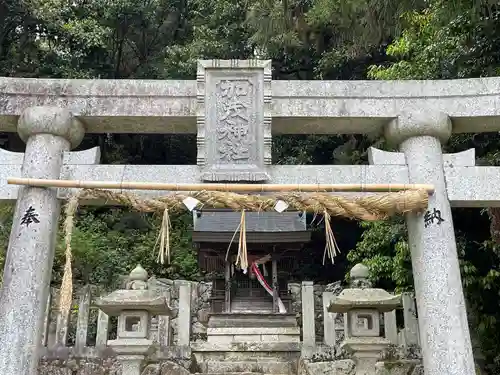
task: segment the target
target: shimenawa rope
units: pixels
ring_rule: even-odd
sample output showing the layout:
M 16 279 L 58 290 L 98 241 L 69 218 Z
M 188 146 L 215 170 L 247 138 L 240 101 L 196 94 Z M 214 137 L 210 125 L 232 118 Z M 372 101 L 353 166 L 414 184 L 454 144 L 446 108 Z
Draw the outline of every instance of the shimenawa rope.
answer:
M 154 199 L 140 198 L 130 193 L 119 193 L 108 190 L 85 189 L 70 198 L 65 208 L 65 221 L 64 226 L 66 247 L 65 252 L 66 260 L 61 290 L 60 305 L 60 310 L 63 314 L 67 314 L 71 306 L 72 296 L 71 241 L 74 224 L 74 217 L 77 211 L 80 200 L 101 200 L 127 206 L 141 212 L 163 212 L 163 217 L 160 231 L 157 241 L 161 242 L 157 260 L 163 264 L 165 255 L 170 262 L 170 241 L 169 237 L 170 227 L 169 211 L 176 212 L 186 209 L 183 200 L 189 197 L 197 199 L 200 206 L 218 208 L 229 208 L 243 212 L 238 229 L 240 233 L 237 262 L 243 270 L 248 269 L 248 259 L 246 239 L 245 210 L 254 211 L 272 211 L 279 200 L 286 202 L 291 209 L 315 213 L 323 213 L 325 220 L 325 228 L 326 244 L 324 258 L 328 257 L 333 259 L 339 250 L 331 229 L 331 216 L 343 216 L 353 219 L 370 220 L 383 220 L 397 213 L 420 212 L 427 208 L 428 202 L 428 192 L 424 190 L 409 190 L 391 193 L 350 198 L 343 196 L 320 193 L 281 193 L 262 196 L 213 191 L 200 191 L 189 194 L 174 194 Z

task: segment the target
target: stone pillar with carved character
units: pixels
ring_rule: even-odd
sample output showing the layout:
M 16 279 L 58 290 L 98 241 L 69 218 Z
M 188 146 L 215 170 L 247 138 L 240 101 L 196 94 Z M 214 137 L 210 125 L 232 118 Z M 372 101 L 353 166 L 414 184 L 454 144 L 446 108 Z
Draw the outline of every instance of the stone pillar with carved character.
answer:
M 61 204 L 57 197 L 57 189 L 23 186 L 19 190 L 5 264 L 2 288 L 0 292 L 0 374 L 13 374 L 36 375 L 39 359 L 39 352 L 44 322 L 44 316 L 49 290 Z M 84 126 L 68 111 L 62 108 L 41 106 L 27 108 L 20 116 L 17 129 L 20 137 L 27 143 L 22 168 L 22 178 L 59 179 L 63 160 L 63 153 L 77 146 L 84 137 Z
M 407 113 L 403 113 L 386 127 L 385 132 L 386 138 L 404 153 L 409 173 L 409 182 L 431 184 L 435 185 L 435 193 L 429 196 L 428 210 L 424 213 L 411 213 L 406 216 L 411 254 L 424 368 L 427 375 L 457 374 L 464 375 L 474 374 L 475 370 L 458 257 L 450 204 L 447 196 L 441 144 L 450 138 L 453 124 L 445 113 L 426 112 L 424 108 Z

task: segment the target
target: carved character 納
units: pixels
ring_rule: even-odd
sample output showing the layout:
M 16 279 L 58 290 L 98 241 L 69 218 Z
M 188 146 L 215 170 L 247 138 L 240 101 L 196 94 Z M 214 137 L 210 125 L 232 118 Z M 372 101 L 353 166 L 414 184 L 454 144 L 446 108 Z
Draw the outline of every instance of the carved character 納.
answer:
M 432 212 L 428 211 L 427 210 L 424 216 L 424 224 L 426 228 L 430 225 L 435 223 L 439 225 L 445 220 L 442 218 L 441 211 L 435 208 L 434 208 Z

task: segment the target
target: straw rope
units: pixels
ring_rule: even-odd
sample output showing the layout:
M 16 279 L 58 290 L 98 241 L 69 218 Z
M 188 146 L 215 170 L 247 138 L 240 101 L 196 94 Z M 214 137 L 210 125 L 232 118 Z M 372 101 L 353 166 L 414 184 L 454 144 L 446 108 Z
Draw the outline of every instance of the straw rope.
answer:
M 341 253 L 337 243 L 332 230 L 331 225 L 331 215 L 326 211 L 324 212 L 325 234 L 325 249 L 323 257 L 323 266 L 325 263 L 326 258 L 328 254 L 328 258 L 332 261 L 332 265 L 334 263 L 334 259 L 337 253 Z
M 248 270 L 248 255 L 247 251 L 246 230 L 246 223 L 245 210 L 243 209 L 241 213 L 241 216 L 239 228 L 239 235 L 240 233 L 239 239 L 238 252 L 237 257 L 235 262 L 243 271 L 246 274 Z
M 66 247 L 65 250 L 65 263 L 60 295 L 59 309 L 63 317 L 67 316 L 72 304 L 72 294 L 73 290 L 72 275 L 72 258 L 71 243 L 74 224 L 74 217 L 78 208 L 79 200 L 79 196 L 72 196 L 69 200 L 65 208 L 65 213 L 64 230 L 65 236 L 64 238 Z
M 160 246 L 157 258 L 157 262 L 161 264 L 165 264 L 165 256 L 167 259 L 167 264 L 171 263 L 170 262 L 170 232 L 171 224 L 168 209 L 164 209 L 161 226 L 157 240 L 155 246 L 160 242 Z
M 248 269 L 248 261 L 246 243 L 245 211 L 273 211 L 278 200 L 285 201 L 290 209 L 324 215 L 326 240 L 325 255 L 332 259 L 339 251 L 338 246 L 333 236 L 330 222 L 331 216 L 339 216 L 368 221 L 383 220 L 396 214 L 411 212 L 420 212 L 426 209 L 428 204 L 428 192 L 424 190 L 409 190 L 368 196 L 350 197 L 334 195 L 323 193 L 277 193 L 263 196 L 257 195 L 247 195 L 228 192 L 212 191 L 200 191 L 182 194 L 178 193 L 159 198 L 141 198 L 131 193 L 120 193 L 107 190 L 85 189 L 70 198 L 65 208 L 65 221 L 64 225 L 66 250 L 65 251 L 66 261 L 61 290 L 60 309 L 63 314 L 67 314 L 71 306 L 72 295 L 71 244 L 75 216 L 79 205 L 80 200 L 104 200 L 109 203 L 114 203 L 126 206 L 141 212 L 162 213 L 163 217 L 161 228 L 157 241 L 160 245 L 158 256 L 158 261 L 163 264 L 166 257 L 170 261 L 170 242 L 169 238 L 170 224 L 169 213 L 182 211 L 187 209 L 183 202 L 188 197 L 194 198 L 199 201 L 197 208 L 209 207 L 214 208 L 228 208 L 242 212 L 241 220 L 237 230 L 240 232 L 237 262 L 242 270 Z
M 228 208 L 238 211 L 244 210 L 251 211 L 272 211 L 278 200 L 285 201 L 291 209 L 316 213 L 328 212 L 332 216 L 341 216 L 353 219 L 357 219 L 370 221 L 386 219 L 391 216 L 412 211 L 423 211 L 428 205 L 428 193 L 424 190 L 412 190 L 374 195 L 353 197 L 349 197 L 324 193 L 281 193 L 262 196 L 258 195 L 247 195 L 227 192 L 209 191 L 204 191 L 182 194 L 174 194 L 159 198 L 140 198 L 130 193 L 119 193 L 108 190 L 86 189 L 77 194 L 78 200 L 103 200 L 130 207 L 141 212 L 162 212 L 166 209 L 172 212 L 187 210 L 182 201 L 188 197 L 196 198 L 200 203 L 197 208 L 207 207 L 216 208 Z

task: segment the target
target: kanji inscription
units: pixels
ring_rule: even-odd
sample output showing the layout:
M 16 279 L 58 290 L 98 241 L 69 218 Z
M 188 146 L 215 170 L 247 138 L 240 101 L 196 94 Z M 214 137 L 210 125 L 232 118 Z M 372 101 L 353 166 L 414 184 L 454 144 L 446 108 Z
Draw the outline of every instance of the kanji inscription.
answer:
M 245 181 L 262 182 L 271 179 L 266 167 L 271 164 L 271 118 L 272 108 L 271 61 L 205 60 L 198 64 L 197 79 L 197 144 L 198 148 L 197 163 L 202 168 L 201 179 L 205 181 L 226 181 L 241 182 Z
M 21 225 L 25 225 L 27 228 L 31 224 L 36 224 L 40 223 L 40 221 L 38 217 L 39 216 L 38 214 L 32 206 L 30 206 L 25 212 L 21 219 Z
M 249 161 L 251 143 L 249 111 L 251 109 L 252 91 L 252 85 L 250 81 L 246 80 L 221 80 L 217 86 L 217 125 L 216 129 L 217 133 L 217 149 L 219 161 L 225 163 L 244 163 Z
M 434 208 L 432 212 L 428 210 L 426 212 L 424 216 L 424 225 L 426 229 L 429 226 L 434 224 L 441 225 L 442 221 L 446 221 L 442 218 L 441 211 L 435 208 Z

